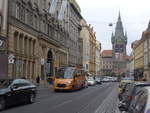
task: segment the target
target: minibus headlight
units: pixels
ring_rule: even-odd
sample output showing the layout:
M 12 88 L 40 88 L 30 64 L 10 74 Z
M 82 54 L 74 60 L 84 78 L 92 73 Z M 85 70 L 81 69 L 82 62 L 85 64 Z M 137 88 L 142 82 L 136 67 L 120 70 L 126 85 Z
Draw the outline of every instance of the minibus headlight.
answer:
M 71 81 L 66 82 L 69 84 L 71 84 Z

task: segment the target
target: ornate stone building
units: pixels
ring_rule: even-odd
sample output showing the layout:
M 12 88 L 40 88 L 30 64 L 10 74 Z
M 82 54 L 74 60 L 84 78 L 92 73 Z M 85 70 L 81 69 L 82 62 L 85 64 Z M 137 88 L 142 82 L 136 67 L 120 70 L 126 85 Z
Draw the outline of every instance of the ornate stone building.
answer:
M 52 15 L 54 15 L 55 18 L 59 18 L 58 19 L 65 30 L 65 31 L 69 32 L 69 35 L 67 40 L 65 41 L 67 41 L 67 45 L 69 57 L 68 62 L 70 66 L 75 66 L 79 64 L 80 64 L 80 60 L 79 45 L 78 40 L 79 42 L 81 28 L 80 23 L 81 18 L 82 20 L 81 12 L 80 8 L 76 1 L 77 0 L 55 0 L 56 6 L 53 5 L 55 4 L 52 4 L 54 9 L 55 10 L 51 9 L 50 11 Z
M 8 1 L 8 18 L 7 33 L 6 37 L 7 41 L 7 51 L 8 61 L 7 70 L 4 75 L 9 77 L 12 78 L 25 77 L 34 81 L 36 76 L 40 76 L 42 80 L 44 80 L 49 76 L 55 75 L 55 71 L 59 66 L 63 66 L 68 65 L 68 51 L 67 44 L 66 40 L 68 39 L 69 35 L 62 27 L 58 20 L 57 19 L 52 17 L 48 12 L 48 10 L 50 2 L 49 0 L 42 0 L 44 1 L 38 0 L 5 0 L 3 1 Z
M 126 53 L 127 37 L 127 33 L 124 33 L 124 31 L 121 19 L 120 12 L 119 13 L 118 20 L 116 24 L 115 33 L 115 34 L 112 33 L 111 41 L 112 43 L 113 56 L 114 62 L 113 70 L 118 74 L 120 74 L 124 72 L 125 72 L 126 66 L 126 62 L 125 58 L 127 54 Z

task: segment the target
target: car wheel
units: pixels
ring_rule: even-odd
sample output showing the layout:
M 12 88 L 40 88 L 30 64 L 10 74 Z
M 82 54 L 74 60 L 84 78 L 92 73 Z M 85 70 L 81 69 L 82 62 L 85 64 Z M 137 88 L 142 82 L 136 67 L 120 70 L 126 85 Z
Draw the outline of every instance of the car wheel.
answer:
M 5 109 L 6 105 L 6 102 L 4 98 L 2 97 L 0 97 L 0 111 L 4 109 Z
M 54 92 L 58 92 L 58 90 L 56 89 L 54 89 Z
M 31 93 L 29 98 L 29 102 L 32 103 L 34 103 L 36 99 L 35 100 L 36 97 L 34 93 Z

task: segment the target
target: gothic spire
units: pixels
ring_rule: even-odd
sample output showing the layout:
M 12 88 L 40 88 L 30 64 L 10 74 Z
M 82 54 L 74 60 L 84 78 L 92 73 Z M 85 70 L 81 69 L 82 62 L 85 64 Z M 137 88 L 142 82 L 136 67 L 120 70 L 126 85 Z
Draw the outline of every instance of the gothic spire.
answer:
M 115 35 L 116 37 L 120 37 L 124 36 L 123 26 L 122 23 L 120 14 L 120 10 L 119 13 L 118 20 L 116 24 Z
M 127 31 L 125 31 L 125 37 L 127 37 Z
M 148 29 L 149 31 L 150 29 L 150 22 L 149 20 Z
M 119 10 L 118 21 L 120 20 L 121 21 L 120 11 Z

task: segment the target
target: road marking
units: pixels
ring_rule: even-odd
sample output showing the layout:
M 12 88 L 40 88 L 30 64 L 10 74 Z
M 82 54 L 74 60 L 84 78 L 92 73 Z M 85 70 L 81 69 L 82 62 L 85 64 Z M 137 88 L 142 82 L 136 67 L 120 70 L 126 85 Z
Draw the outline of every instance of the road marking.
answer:
M 73 101 L 74 100 L 70 100 L 66 101 L 53 107 L 53 108 L 57 108 L 69 103 Z

